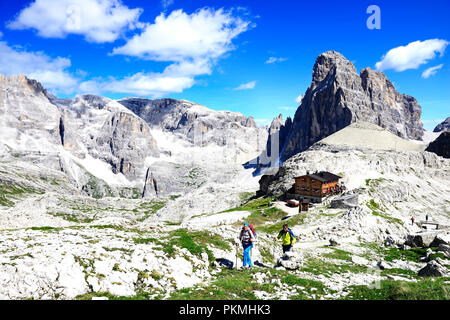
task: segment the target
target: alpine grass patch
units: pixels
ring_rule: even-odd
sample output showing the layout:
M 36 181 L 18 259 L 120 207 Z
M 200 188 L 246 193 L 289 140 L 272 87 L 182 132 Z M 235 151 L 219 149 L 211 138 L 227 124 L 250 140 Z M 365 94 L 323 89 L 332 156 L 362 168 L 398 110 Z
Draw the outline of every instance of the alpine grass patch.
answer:
M 450 300 L 450 286 L 449 282 L 450 278 L 431 278 L 424 279 L 414 282 L 401 281 L 385 280 L 381 280 L 379 288 L 372 288 L 363 285 L 359 286 L 353 286 L 349 287 L 350 291 L 348 295 L 342 298 L 348 300 Z

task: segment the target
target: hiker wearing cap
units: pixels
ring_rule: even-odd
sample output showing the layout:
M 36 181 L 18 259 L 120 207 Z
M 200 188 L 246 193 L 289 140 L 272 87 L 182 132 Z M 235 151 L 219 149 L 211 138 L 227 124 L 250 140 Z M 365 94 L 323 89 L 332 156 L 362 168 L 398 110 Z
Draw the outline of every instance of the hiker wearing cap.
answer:
M 281 239 L 282 243 L 283 253 L 290 251 L 293 245 L 296 241 L 296 238 L 291 230 L 288 226 L 287 224 L 283 224 L 283 228 L 279 233 L 276 239 Z
M 248 264 L 248 269 L 253 267 L 250 256 L 250 251 L 253 245 L 255 238 L 252 232 L 248 223 L 244 223 L 243 227 L 240 232 L 239 239 L 241 242 L 244 250 L 243 255 L 243 268 L 246 269 Z

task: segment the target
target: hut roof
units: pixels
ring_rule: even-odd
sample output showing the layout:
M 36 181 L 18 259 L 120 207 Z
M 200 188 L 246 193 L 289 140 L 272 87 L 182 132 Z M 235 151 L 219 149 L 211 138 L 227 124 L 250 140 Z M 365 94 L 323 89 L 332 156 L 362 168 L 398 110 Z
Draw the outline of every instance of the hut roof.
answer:
M 342 178 L 342 177 L 326 171 L 322 171 L 317 173 L 312 174 L 308 174 L 303 176 L 296 177 L 295 179 L 304 177 L 306 176 L 315 179 L 319 181 L 324 182 L 334 181 L 339 179 Z

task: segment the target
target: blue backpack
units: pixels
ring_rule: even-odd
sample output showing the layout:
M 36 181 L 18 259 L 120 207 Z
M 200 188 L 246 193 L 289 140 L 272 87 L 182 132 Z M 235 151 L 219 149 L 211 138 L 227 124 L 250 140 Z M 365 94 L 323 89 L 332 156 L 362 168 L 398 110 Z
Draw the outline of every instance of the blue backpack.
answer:
M 297 239 L 292 230 L 288 227 L 288 231 L 287 231 L 293 238 L 297 240 Z M 280 234 L 285 230 L 282 229 L 279 234 Z

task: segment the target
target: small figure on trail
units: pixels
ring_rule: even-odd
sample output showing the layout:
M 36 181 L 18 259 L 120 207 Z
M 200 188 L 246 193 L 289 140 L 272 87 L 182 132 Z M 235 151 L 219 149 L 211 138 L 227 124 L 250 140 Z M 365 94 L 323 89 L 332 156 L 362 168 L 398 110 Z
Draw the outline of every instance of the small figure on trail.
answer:
M 426 218 L 426 220 L 427 222 L 429 217 L 427 213 Z
M 243 269 L 247 269 L 247 264 L 249 269 L 253 267 L 250 256 L 250 252 L 252 248 L 255 237 L 248 223 L 244 223 L 243 227 L 240 232 L 239 239 L 241 241 L 243 248 L 244 252 L 243 253 Z
M 281 239 L 282 243 L 283 253 L 290 251 L 293 245 L 296 241 L 296 237 L 288 226 L 287 224 L 283 224 L 283 228 L 279 233 L 276 239 Z
M 411 217 L 412 225 L 414 225 L 414 217 Z

